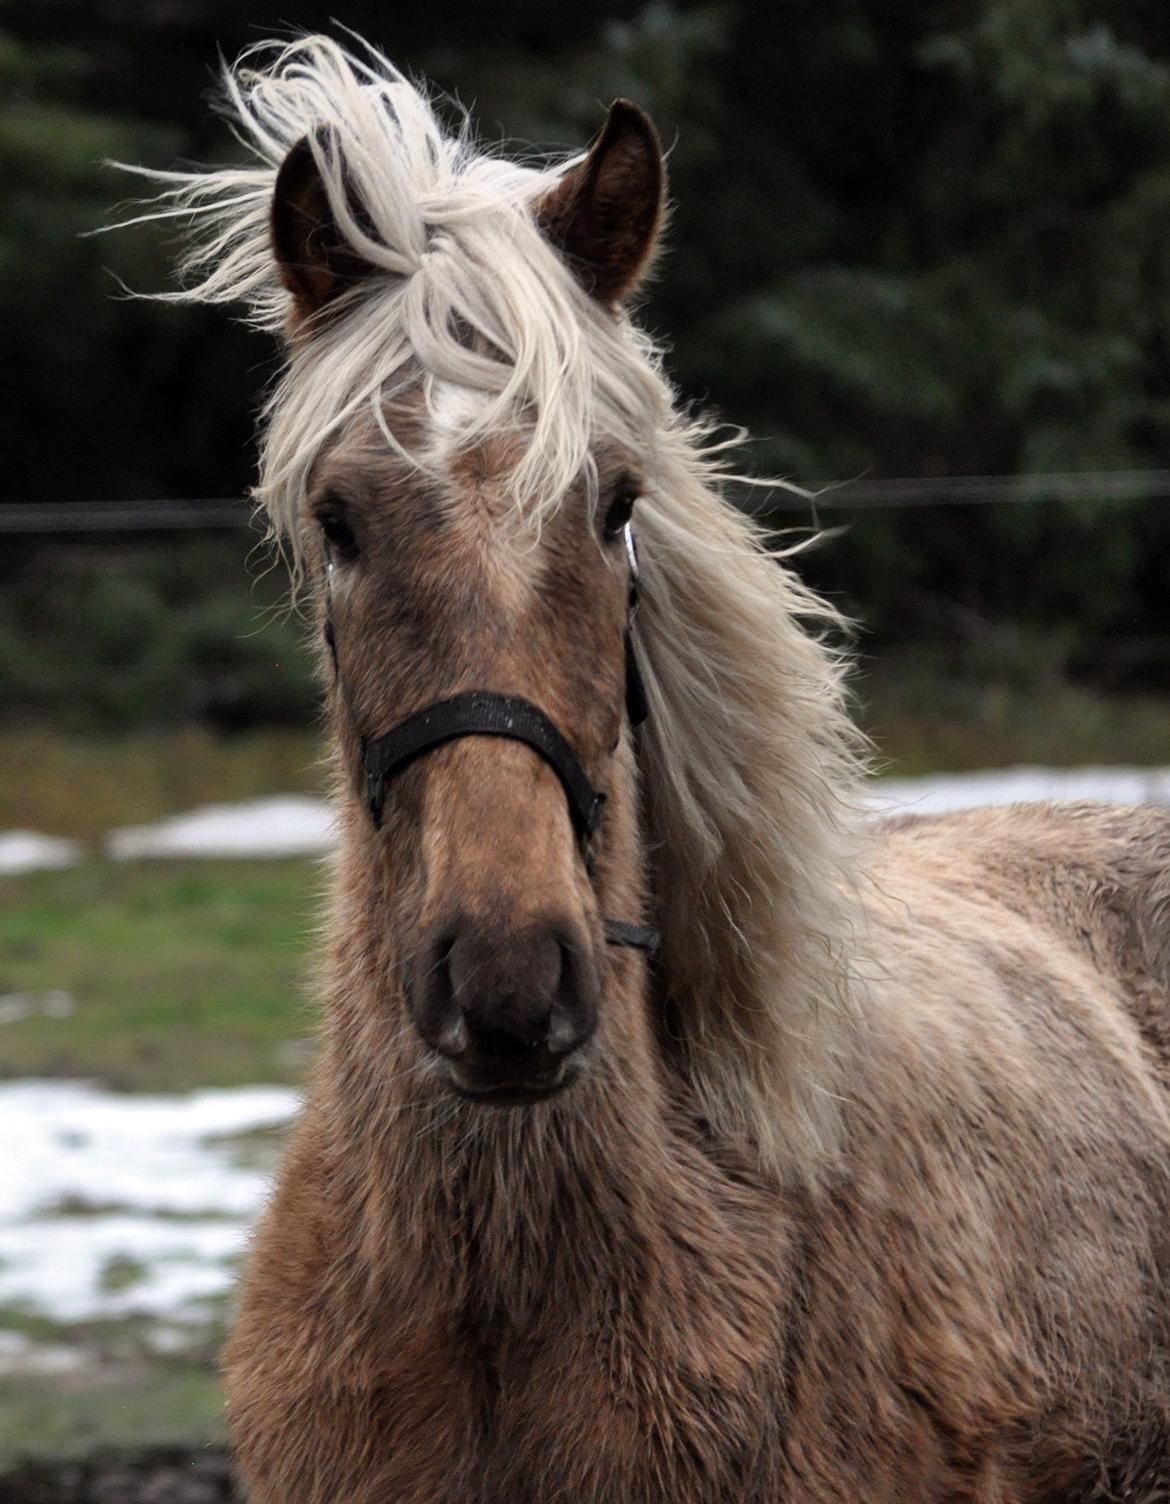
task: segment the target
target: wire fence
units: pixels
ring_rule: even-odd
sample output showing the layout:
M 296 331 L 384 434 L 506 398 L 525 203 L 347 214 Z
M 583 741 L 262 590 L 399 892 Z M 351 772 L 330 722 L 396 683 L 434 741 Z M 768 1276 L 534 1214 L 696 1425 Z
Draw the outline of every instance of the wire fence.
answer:
M 0 504 L 0 534 L 88 533 L 125 531 L 208 530 L 243 527 L 249 524 L 253 511 L 249 503 L 241 499 L 42 502 L 16 502 Z
M 874 479 L 863 477 L 810 491 L 806 496 L 792 491 L 775 491 L 764 510 L 775 511 L 870 510 L 947 505 L 1025 504 L 1058 501 L 1114 502 L 1170 500 L 1170 470 L 1059 473 L 1016 476 L 956 476 Z M 81 533 L 221 529 L 249 526 L 254 508 L 243 498 L 210 498 L 0 503 L 0 534 Z

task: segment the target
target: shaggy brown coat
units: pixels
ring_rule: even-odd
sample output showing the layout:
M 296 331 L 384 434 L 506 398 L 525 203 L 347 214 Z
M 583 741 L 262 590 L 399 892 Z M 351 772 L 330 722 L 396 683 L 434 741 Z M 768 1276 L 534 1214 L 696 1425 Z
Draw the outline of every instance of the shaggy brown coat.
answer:
M 590 154 L 541 172 L 486 157 L 444 134 L 425 99 L 382 59 L 357 61 L 326 40 L 306 37 L 279 52 L 271 70 L 228 72 L 236 122 L 259 167 L 164 177 L 167 206 L 204 218 L 190 300 L 249 299 L 258 322 L 288 324 L 290 361 L 270 401 L 260 494 L 332 625 L 328 677 L 341 829 L 322 980 L 329 1026 L 308 1101 L 256 1240 L 226 1361 L 231 1428 L 253 1504 L 1083 1504 L 1117 1497 L 1152 1504 L 1170 1491 L 1170 813 L 1046 806 L 889 822 L 869 833 L 853 802 L 856 768 L 837 662 L 807 625 L 831 618 L 719 494 L 702 430 L 675 411 L 654 350 L 621 308 L 652 254 L 663 207 L 662 155 L 648 119 L 619 102 Z M 424 1044 L 410 981 L 421 936 L 455 916 L 489 938 L 506 994 L 518 938 L 542 923 L 572 930 L 581 974 L 599 981 L 595 1030 L 576 1052 L 573 1084 L 531 1105 L 492 1109 L 458 1094 L 450 1063 Z M 474 736 L 434 750 L 395 780 L 379 828 L 365 807 L 360 744 L 424 705 L 471 688 L 531 699 L 561 728 L 608 805 L 591 862 L 582 861 L 555 773 L 526 746 Z M 636 626 L 653 714 L 636 739 L 622 717 L 629 564 L 606 510 L 636 493 L 643 590 Z M 658 962 L 604 944 L 601 915 L 637 922 L 653 915 L 663 934 Z
M 536 1504 L 648 1504 L 708 1501 L 1023 1504 L 1122 1497 L 1155 1501 L 1170 1484 L 1170 1024 L 1165 913 L 1170 816 L 1083 806 L 1000 810 L 891 822 L 884 828 L 869 908 L 882 942 L 845 1116 L 843 1166 L 821 1191 L 786 1192 L 705 1133 L 660 1055 L 626 959 L 613 963 L 614 1064 L 552 1103 L 483 1122 L 403 1111 L 391 1122 L 369 1081 L 368 994 L 359 921 L 370 898 L 362 869 L 343 858 L 339 912 L 352 916 L 343 948 L 352 981 L 334 994 L 327 1055 L 259 1237 L 228 1362 L 233 1431 L 256 1504 Z

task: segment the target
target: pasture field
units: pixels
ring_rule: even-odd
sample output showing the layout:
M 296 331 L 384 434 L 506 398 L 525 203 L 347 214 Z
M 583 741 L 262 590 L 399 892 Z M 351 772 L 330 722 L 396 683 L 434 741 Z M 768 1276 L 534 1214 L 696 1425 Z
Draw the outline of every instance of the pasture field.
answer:
M 316 791 L 320 785 L 317 741 L 309 734 L 261 733 L 224 741 L 201 731 L 105 738 L 10 730 L 0 735 L 0 829 L 25 828 L 69 836 L 87 843 L 95 858 L 71 869 L 0 876 L 0 1079 L 80 1077 L 129 1094 L 263 1083 L 299 1084 L 312 1049 L 313 1015 L 307 1000 L 308 957 L 322 869 L 312 859 L 117 863 L 100 859 L 97 843 L 111 827 L 144 822 L 200 805 L 278 791 Z M 0 1303 L 0 1468 L 26 1456 L 86 1453 L 99 1445 L 144 1446 L 157 1440 L 200 1443 L 222 1437 L 221 1397 L 215 1360 L 227 1318 L 226 1301 L 209 1298 L 200 1322 L 159 1332 L 159 1322 L 132 1315 L 68 1320 Z M 263 1166 L 274 1161 L 279 1133 L 260 1130 L 232 1146 L 239 1159 Z M 139 1272 L 125 1260 L 110 1260 L 102 1282 L 131 1289 Z M 70 1218 L 103 1215 L 101 1186 L 94 1186 L 95 1207 L 69 1207 Z
M 121 1091 L 178 1091 L 200 1087 L 298 1081 L 314 1028 L 305 983 L 316 893 L 322 882 L 319 864 L 307 860 L 125 863 L 93 861 L 71 869 L 0 877 L 0 1005 L 0 1078 L 45 1076 L 93 1079 Z
M 0 1083 L 25 1078 L 90 1080 L 118 1093 L 165 1093 L 260 1084 L 299 1086 L 313 1051 L 312 949 L 322 864 L 308 859 L 115 863 L 100 857 L 105 832 L 198 807 L 279 792 L 320 792 L 319 742 L 310 733 L 264 732 L 223 740 L 199 730 L 103 738 L 13 729 L 0 733 L 0 831 L 24 828 L 81 840 L 91 856 L 73 869 L 0 876 Z M 25 1456 L 85 1453 L 100 1445 L 209 1442 L 223 1437 L 216 1355 L 228 1317 L 228 1300 L 221 1294 L 207 1298 L 199 1321 L 170 1326 L 139 1314 L 107 1314 L 71 1319 L 0 1302 L 0 1471 Z M 1170 701 L 1113 698 L 1062 685 L 1044 693 L 1004 684 L 980 689 L 893 673 L 888 665 L 860 675 L 857 690 L 884 769 L 900 775 L 1023 764 L 1170 764 Z M 233 1139 L 229 1151 L 240 1165 L 272 1166 L 281 1133 L 263 1128 Z M 110 1260 L 101 1277 L 110 1290 L 132 1289 L 144 1273 L 126 1258 Z M 110 1214 L 95 1186 L 95 1205 L 62 1207 L 61 1219 Z
M 199 1350 L 161 1355 L 136 1339 L 133 1321 L 82 1324 L 25 1321 L 20 1311 L 0 1309 L 0 1327 L 7 1331 L 29 1331 L 43 1351 L 70 1353 L 70 1364 L 56 1373 L 27 1373 L 0 1378 L 0 1471 L 31 1457 L 82 1457 L 108 1445 L 139 1449 L 159 1441 L 202 1445 L 223 1439 L 222 1398 L 215 1357 L 222 1335 L 222 1312 L 207 1323 Z
M 22 828 L 94 842 L 118 826 L 146 823 L 202 805 L 233 802 L 270 793 L 319 793 L 322 786 L 321 743 L 311 731 L 266 730 L 225 738 L 201 728 L 110 735 L 66 733 L 31 727 L 0 730 L 0 831 Z
M 875 770 L 895 776 L 908 777 L 1025 765 L 1056 767 L 1170 765 L 1170 698 L 1162 695 L 1108 694 L 1060 677 L 976 680 L 921 667 L 909 654 L 901 661 L 867 665 L 864 655 L 854 681 L 860 722 L 875 744 Z
M 125 1092 L 164 1092 L 265 1082 L 299 1084 L 312 1049 L 313 1017 L 306 1000 L 305 980 L 319 865 L 310 860 L 118 864 L 95 860 L 73 869 L 0 877 L 0 1077 L 82 1077 Z M 205 1442 L 222 1437 L 222 1404 L 215 1360 L 227 1318 L 225 1299 L 208 1298 L 200 1322 L 163 1328 L 156 1321 L 133 1315 L 67 1320 L 0 1303 L 0 1469 L 26 1456 L 86 1453 L 99 1445 L 144 1446 L 153 1442 Z M 232 1143 L 233 1158 L 265 1169 L 273 1164 L 280 1133 L 261 1129 Z M 107 1289 L 132 1288 L 140 1273 L 127 1259 L 111 1259 L 102 1276 Z M 69 1218 L 104 1216 L 102 1186 L 94 1186 L 94 1205 L 62 1208 Z M 55 997 L 59 1004 L 45 1012 L 39 1001 Z

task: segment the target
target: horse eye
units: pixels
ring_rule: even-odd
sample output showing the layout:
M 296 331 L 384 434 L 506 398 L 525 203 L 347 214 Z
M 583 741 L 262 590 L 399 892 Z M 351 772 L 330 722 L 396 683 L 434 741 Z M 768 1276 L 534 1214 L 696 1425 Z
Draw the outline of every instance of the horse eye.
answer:
M 342 560 L 351 560 L 357 557 L 359 551 L 356 535 L 344 516 L 337 512 L 331 511 L 321 515 L 318 520 L 324 536 L 330 546 Z
M 632 489 L 622 491 L 615 497 L 606 514 L 604 522 L 604 535 L 607 540 L 615 540 L 623 529 L 631 520 L 638 493 Z

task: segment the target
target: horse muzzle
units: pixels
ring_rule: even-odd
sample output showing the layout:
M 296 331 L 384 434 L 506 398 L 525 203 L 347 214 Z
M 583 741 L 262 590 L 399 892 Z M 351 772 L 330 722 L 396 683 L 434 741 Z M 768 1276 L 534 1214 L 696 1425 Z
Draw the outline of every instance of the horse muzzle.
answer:
M 412 1018 L 423 1041 L 442 1058 L 451 1087 L 464 1098 L 490 1105 L 514 1105 L 542 1100 L 569 1085 L 581 1071 L 581 1052 L 596 1029 L 599 988 L 597 966 L 587 939 L 574 922 L 550 918 L 531 921 L 521 928 L 465 917 L 432 926 L 418 951 L 409 990 Z

